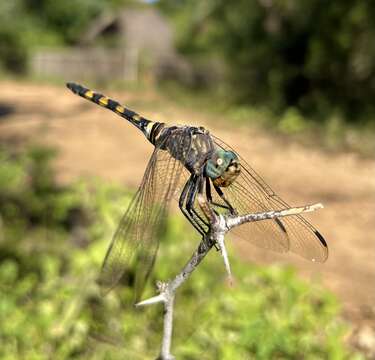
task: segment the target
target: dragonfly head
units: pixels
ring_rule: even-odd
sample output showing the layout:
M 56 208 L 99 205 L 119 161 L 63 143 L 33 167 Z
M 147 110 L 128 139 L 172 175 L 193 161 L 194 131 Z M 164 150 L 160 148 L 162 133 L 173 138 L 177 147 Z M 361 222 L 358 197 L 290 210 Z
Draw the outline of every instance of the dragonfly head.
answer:
M 236 179 L 240 172 L 240 165 L 238 157 L 234 152 L 230 151 L 226 151 L 222 149 L 217 149 L 212 155 L 206 164 L 206 172 L 207 176 L 213 180 L 214 185 L 221 187 L 227 187 Z

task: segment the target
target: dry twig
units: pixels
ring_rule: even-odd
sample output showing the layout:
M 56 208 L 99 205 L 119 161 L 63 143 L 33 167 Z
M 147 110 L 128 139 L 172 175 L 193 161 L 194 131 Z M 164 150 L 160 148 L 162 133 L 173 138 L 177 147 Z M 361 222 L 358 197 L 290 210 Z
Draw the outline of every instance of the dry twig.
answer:
M 157 360 L 174 360 L 175 358 L 171 353 L 171 346 L 173 326 L 173 314 L 175 294 L 177 289 L 184 283 L 212 248 L 215 244 L 220 249 L 228 276 L 231 281 L 231 275 L 230 264 L 227 253 L 224 240 L 225 234 L 231 229 L 244 223 L 295 215 L 305 212 L 311 212 L 324 207 L 321 203 L 316 204 L 280 210 L 249 214 L 241 216 L 229 215 L 223 215 L 215 213 L 203 196 L 198 196 L 198 202 L 203 212 L 210 223 L 210 231 L 208 235 L 202 239 L 198 247 L 188 262 L 177 276 L 172 280 L 165 282 L 158 282 L 157 286 L 159 294 L 153 297 L 135 304 L 137 307 L 150 305 L 161 302 L 164 304 L 164 325 L 161 352 Z

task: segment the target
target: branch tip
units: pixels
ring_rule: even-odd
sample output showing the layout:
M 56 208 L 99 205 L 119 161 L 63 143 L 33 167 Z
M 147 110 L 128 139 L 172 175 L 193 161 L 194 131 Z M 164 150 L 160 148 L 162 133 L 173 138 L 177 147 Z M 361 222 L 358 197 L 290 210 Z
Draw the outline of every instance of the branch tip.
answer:
M 146 306 L 162 302 L 165 303 L 166 299 L 164 293 L 162 293 L 158 295 L 145 300 L 139 302 L 135 304 L 135 307 L 139 307 Z
M 217 243 L 220 249 L 221 255 L 222 255 L 225 267 L 228 277 L 229 281 L 231 282 L 232 275 L 231 272 L 230 264 L 227 251 L 226 250 L 224 239 L 225 238 L 220 236 L 217 240 Z

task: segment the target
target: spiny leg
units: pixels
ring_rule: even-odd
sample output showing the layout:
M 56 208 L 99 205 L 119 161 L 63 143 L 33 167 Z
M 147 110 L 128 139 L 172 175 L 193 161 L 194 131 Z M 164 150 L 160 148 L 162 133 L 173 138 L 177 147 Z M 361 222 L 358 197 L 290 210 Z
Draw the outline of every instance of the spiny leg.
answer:
M 208 176 L 205 177 L 206 187 L 206 196 L 208 203 L 213 203 L 212 199 L 212 195 L 211 190 L 210 181 Z
M 202 225 L 202 223 L 208 227 L 209 227 L 209 223 L 200 216 L 195 209 L 194 206 L 197 193 L 203 194 L 203 180 L 202 175 L 197 176 L 195 174 L 192 179 L 193 184 L 190 188 L 189 195 L 188 193 L 187 198 L 186 209 L 188 212 L 192 217 L 196 223 L 196 224 L 200 226 L 204 232 L 205 233 L 207 232 Z
M 222 190 L 218 186 L 214 185 L 214 187 L 217 193 L 224 202 L 226 205 L 226 206 L 218 204 L 213 204 L 219 206 L 220 206 L 229 210 L 232 215 L 236 215 L 237 213 L 237 212 L 232 206 L 228 200 L 226 199 L 225 195 Z
M 228 206 L 227 205 L 223 205 L 213 201 L 211 189 L 210 179 L 207 177 L 205 177 L 206 181 L 206 188 L 205 192 L 206 194 L 206 198 L 209 204 L 212 205 L 229 210 L 230 210 Z M 213 211 L 218 214 L 218 213 L 213 207 Z
M 196 222 L 192 216 L 188 211 L 186 208 L 185 201 L 187 197 L 190 192 L 190 188 L 194 185 L 191 176 L 189 179 L 184 186 L 184 187 L 179 199 L 179 207 L 183 214 L 199 233 L 203 236 L 205 236 L 205 233 L 200 224 Z

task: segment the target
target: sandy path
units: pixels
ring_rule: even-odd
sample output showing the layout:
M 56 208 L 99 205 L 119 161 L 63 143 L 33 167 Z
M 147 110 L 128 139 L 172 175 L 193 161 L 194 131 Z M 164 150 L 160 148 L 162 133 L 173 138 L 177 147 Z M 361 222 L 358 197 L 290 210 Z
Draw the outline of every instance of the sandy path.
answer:
M 306 277 L 313 280 L 319 278 L 344 301 L 346 312 L 354 318 L 369 316 L 369 308 L 374 315 L 375 291 L 375 162 L 352 154 L 328 154 L 318 149 L 307 148 L 295 143 L 286 143 L 257 129 L 245 128 L 233 130 L 220 128 L 212 121 L 197 113 L 168 104 L 161 111 L 153 112 L 147 102 L 160 101 L 155 93 L 141 95 L 145 105 L 138 106 L 136 110 L 155 120 L 179 119 L 180 123 L 191 123 L 204 125 L 226 142 L 234 146 L 238 151 L 273 187 L 275 191 L 291 204 L 298 205 L 315 202 L 323 202 L 326 208 L 308 217 L 325 236 L 329 244 L 330 254 L 329 260 L 323 265 L 312 264 L 294 255 L 279 255 L 257 249 L 243 242 L 236 244 L 244 258 L 261 263 L 280 262 L 293 264 Z M 139 182 L 152 149 L 139 132 L 107 111 L 75 97 L 63 87 L 9 82 L 1 82 L 0 87 L 0 103 L 14 105 L 15 114 L 0 118 L 0 141 L 24 139 L 52 144 L 60 150 L 57 165 L 59 180 L 66 182 L 80 176 L 99 176 L 135 187 Z M 109 95 L 131 105 L 135 101 L 134 94 L 112 91 Z

